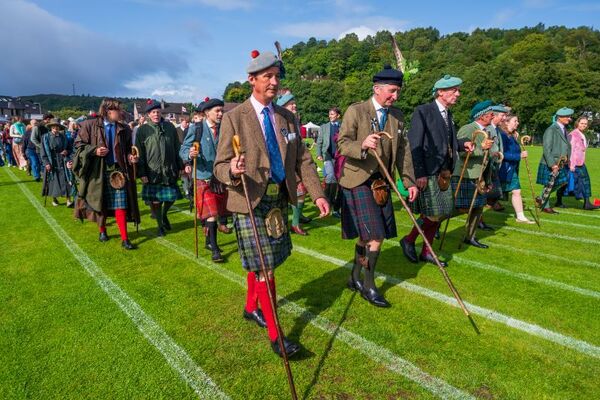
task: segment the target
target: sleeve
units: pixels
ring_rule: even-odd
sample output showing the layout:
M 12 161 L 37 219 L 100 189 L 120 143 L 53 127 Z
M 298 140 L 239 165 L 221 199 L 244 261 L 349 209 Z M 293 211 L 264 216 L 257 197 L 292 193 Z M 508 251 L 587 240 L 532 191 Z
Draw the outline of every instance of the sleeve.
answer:
M 543 156 L 545 163 L 546 161 L 547 166 L 551 167 L 554 165 L 558 164 L 558 159 L 552 155 L 553 143 L 553 138 L 552 125 L 545 130 L 543 137 Z
M 317 147 L 317 157 L 323 157 L 322 144 L 323 146 L 323 137 L 325 133 L 325 125 L 322 125 L 320 130 L 319 130 L 316 143 Z
M 316 169 L 316 165 L 310 153 L 299 136 L 295 141 L 296 145 L 296 158 L 297 162 L 296 167 L 296 172 L 300 177 L 314 202 L 319 198 L 325 197 Z
M 414 170 L 414 176 L 417 178 L 426 177 L 426 171 L 424 163 L 425 155 L 423 148 L 424 132 L 425 128 L 422 115 L 419 108 L 416 108 L 412 116 L 411 127 L 407 136 L 412 156 L 412 162 Z
M 230 161 L 235 155 L 232 146 L 232 138 L 236 133 L 233 121 L 232 122 L 231 113 L 227 113 L 223 117 L 220 129 L 220 137 L 213 171 L 216 178 L 223 183 L 230 186 L 235 186 L 239 184 L 240 180 L 231 176 L 230 171 Z
M 42 143 L 41 150 L 41 156 L 42 164 L 45 166 L 49 164 L 51 165 L 51 163 L 50 159 L 51 155 L 47 153 L 47 147 L 50 147 L 46 145 L 48 143 Z M 42 142 L 47 141 L 48 136 L 46 135 L 43 140 L 44 141 Z
M 40 136 L 39 132 L 40 132 L 39 128 L 37 125 L 32 128 L 31 137 L 31 141 L 39 150 L 41 147 Z
M 339 137 L 337 142 L 339 154 L 346 157 L 357 159 L 363 159 L 362 143 L 357 140 L 358 136 L 358 114 L 355 106 L 350 106 L 347 111 L 341 125 Z
M 189 157 L 189 153 L 193 143 L 195 141 L 196 129 L 196 124 L 191 124 L 184 139 L 179 151 L 179 155 L 181 159 L 185 164 L 189 164 L 191 161 Z
M 140 177 L 147 177 L 146 149 L 145 142 L 145 134 L 143 128 L 139 128 L 136 134 L 136 142 L 135 144 L 139 151 L 139 158 L 137 168 L 137 175 Z
M 507 135 L 501 134 L 501 138 L 503 147 L 506 151 L 504 153 L 504 160 L 509 161 L 518 161 L 521 159 L 520 150 L 518 144 L 515 146 L 511 146 L 510 139 Z

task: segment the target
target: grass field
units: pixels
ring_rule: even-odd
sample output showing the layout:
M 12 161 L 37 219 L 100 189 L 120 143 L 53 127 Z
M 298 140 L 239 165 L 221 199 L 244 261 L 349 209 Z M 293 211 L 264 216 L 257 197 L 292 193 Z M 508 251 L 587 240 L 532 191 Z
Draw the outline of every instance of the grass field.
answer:
M 491 249 L 457 248 L 464 221 L 452 221 L 443 257 L 450 261 L 448 271 L 482 332 L 478 336 L 454 301 L 436 266 L 407 263 L 396 240 L 385 241 L 378 265 L 379 284 L 393 307 L 379 310 L 345 288 L 354 242 L 341 240 L 339 221 L 330 217 L 307 225 L 309 237 L 294 236 L 294 253 L 277 272 L 281 324 L 289 337 L 302 343 L 305 349 L 291 364 L 300 398 L 309 399 L 600 399 L 600 212 L 584 212 L 580 202 L 567 198 L 569 208 L 554 216 L 542 215 L 542 227 L 517 225 L 508 202 L 507 213 L 486 212 L 486 221 L 499 229 L 478 235 Z M 269 349 L 266 332 L 240 318 L 245 297 L 245 280 L 233 234 L 219 236 L 228 262 L 214 265 L 205 249 L 197 260 L 193 254 L 193 221 L 184 201 L 177 204 L 170 217 L 174 230 L 164 238 L 155 238 L 155 225 L 145 205 L 139 234 L 130 225 L 131 238 L 139 249 L 130 253 L 121 250 L 116 226 L 109 225 L 110 242 L 98 243 L 96 225 L 72 220 L 70 209 L 42 205 L 41 186 L 19 170 L 0 168 L 0 229 L 2 240 L 0 256 L 0 399 L 110 398 L 129 399 L 271 399 L 290 398 L 282 362 Z M 600 188 L 600 150 L 590 149 L 586 158 L 595 195 Z M 397 207 L 397 223 L 400 236 L 410 229 L 408 215 Z M 520 176 L 526 203 L 532 205 L 524 165 Z M 530 148 L 532 173 L 534 178 L 541 148 Z M 306 215 L 316 216 L 315 208 L 308 208 Z

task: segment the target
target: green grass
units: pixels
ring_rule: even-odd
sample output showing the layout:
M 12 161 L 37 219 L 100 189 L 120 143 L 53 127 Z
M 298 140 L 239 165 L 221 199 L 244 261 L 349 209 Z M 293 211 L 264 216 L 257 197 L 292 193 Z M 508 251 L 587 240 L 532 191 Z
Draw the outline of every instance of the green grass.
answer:
M 427 386 L 435 377 L 458 392 L 485 399 L 599 399 L 600 347 L 600 258 L 596 249 L 600 243 L 600 213 L 585 213 L 578 202 L 568 197 L 566 213 L 542 217 L 542 227 L 517 225 L 510 214 L 487 211 L 485 221 L 502 227 L 480 239 L 492 246 L 487 250 L 457 247 L 462 231 L 462 222 L 452 220 L 443 256 L 451 261 L 447 270 L 465 301 L 485 309 L 485 313 L 472 312 L 482 334 L 477 335 L 459 309 L 418 291 L 422 287 L 446 296 L 452 296 L 435 266 L 408 264 L 394 240 L 386 241 L 377 267 L 387 278 L 378 282 L 393 308 L 377 309 L 344 288 L 349 271 L 337 264 L 351 261 L 354 242 L 341 240 L 338 220 L 330 218 L 308 224 L 309 237 L 294 236 L 295 251 L 287 262 L 277 270 L 278 292 L 289 303 L 280 310 L 281 325 L 290 337 L 301 342 L 306 350 L 291 363 L 300 399 L 426 399 L 439 397 L 439 392 Z M 29 201 L 4 167 L 0 171 L 0 229 L 2 235 L 0 299 L 0 399 L 91 398 L 198 398 L 198 394 L 183 378 L 87 272 Z M 218 237 L 227 257 L 227 264 L 213 265 L 204 249 L 197 261 L 193 256 L 193 222 L 183 202 L 179 202 L 170 217 L 175 230 L 163 239 L 156 240 L 154 223 L 142 203 L 143 223 L 138 234 L 130 227 L 132 241 L 140 247 L 134 252 L 121 251 L 116 225 L 109 225 L 110 242 L 99 244 L 95 224 L 74 221 L 65 206 L 45 208 L 67 236 L 160 327 L 225 394 L 234 399 L 290 398 L 281 361 L 269 349 L 265 332 L 240 318 L 245 297 L 244 278 L 233 234 Z M 486 317 L 490 310 L 564 336 L 558 343 Z M 590 149 L 586 158 L 596 196 L 600 187 L 600 150 Z M 10 170 L 41 203 L 40 186 L 20 171 Z M 406 366 L 391 365 L 404 360 L 430 376 L 409 380 Z M 396 208 L 399 236 L 410 229 L 407 213 Z M 526 203 L 532 204 L 524 165 L 520 176 Z M 541 148 L 530 148 L 532 175 L 536 172 Z M 565 344 L 572 343 L 588 345 L 588 350 L 578 350 Z M 313 206 L 305 213 L 312 217 L 317 213 Z M 569 238 L 584 238 L 586 244 Z

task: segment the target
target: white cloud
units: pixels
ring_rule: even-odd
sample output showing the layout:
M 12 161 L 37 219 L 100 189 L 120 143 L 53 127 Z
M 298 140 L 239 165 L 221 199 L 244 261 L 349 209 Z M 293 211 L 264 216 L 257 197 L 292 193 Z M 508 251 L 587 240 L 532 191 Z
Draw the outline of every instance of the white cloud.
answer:
M 377 32 L 373 29 L 363 25 L 360 26 L 354 27 L 353 27 L 339 34 L 338 39 L 342 39 L 343 38 L 347 35 L 353 33 L 354 33 L 358 36 L 359 40 L 363 40 L 364 39 L 368 36 L 374 36 Z
M 362 39 L 368 35 L 374 35 L 377 31 L 386 30 L 393 32 L 402 31 L 408 26 L 409 21 L 380 16 L 372 16 L 363 18 L 343 18 L 339 20 L 332 20 L 286 24 L 281 24 L 276 33 L 287 36 L 301 38 L 315 37 L 328 39 L 333 38 L 341 38 L 350 33 L 355 33 Z
M 237 10 L 241 9 L 246 10 L 253 8 L 252 1 L 248 0 L 171 0 L 167 1 L 161 0 L 131 0 L 138 3 L 150 5 L 173 6 L 182 5 L 186 6 L 191 5 L 197 5 L 210 7 L 222 10 Z
M 139 76 L 125 83 L 124 86 L 131 92 L 131 96 L 140 97 L 150 97 L 169 101 L 184 102 L 192 101 L 197 102 L 201 97 L 202 93 L 207 93 L 194 85 L 183 84 L 171 77 L 168 73 L 162 71 L 157 73 L 152 73 Z

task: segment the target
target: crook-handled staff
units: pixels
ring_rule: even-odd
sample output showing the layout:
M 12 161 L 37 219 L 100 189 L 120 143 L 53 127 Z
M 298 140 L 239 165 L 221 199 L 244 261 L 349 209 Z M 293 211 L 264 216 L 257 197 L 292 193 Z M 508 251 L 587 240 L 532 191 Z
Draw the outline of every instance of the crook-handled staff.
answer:
M 194 212 L 194 221 L 195 243 L 195 255 L 198 259 L 198 233 L 197 216 L 198 212 L 197 207 L 197 192 L 196 188 L 197 172 L 197 157 L 194 157 L 193 162 L 193 190 Z M 192 148 L 199 152 L 199 143 L 195 141 L 192 144 Z
M 539 213 L 537 206 L 536 208 L 536 203 L 535 194 L 532 182 L 531 174 L 528 162 L 528 158 L 526 156 L 524 159 L 527 171 L 530 188 L 533 202 L 532 203 L 534 210 L 534 215 L 536 224 L 541 228 Z M 523 135 L 520 139 L 521 145 L 524 146 L 531 142 L 531 136 L 527 135 Z
M 283 358 L 284 366 L 286 371 L 288 382 L 293 400 L 297 400 L 297 396 L 292 373 L 283 341 L 283 333 L 279 321 L 276 306 L 276 301 L 273 297 L 271 286 L 272 285 L 266 284 L 269 300 L 269 304 L 273 313 L 275 326 L 278 334 L 278 344 Z M 267 279 L 268 273 L 260 240 L 256 224 L 254 212 L 249 197 L 245 176 L 242 172 L 241 176 L 241 180 L 247 207 L 249 212 L 250 221 L 252 226 L 253 234 L 260 262 L 260 268 L 264 278 Z M 232 139 L 232 145 L 236 158 L 243 154 L 241 146 L 239 135 L 234 135 Z
M 381 173 L 383 172 L 388 182 L 398 197 L 402 205 L 407 212 L 413 224 L 423 239 L 424 246 L 429 250 L 438 268 L 463 312 L 467 317 L 473 326 L 477 333 L 480 333 L 476 325 L 457 290 L 451 280 L 447 272 L 441 264 L 437 255 L 414 216 L 414 215 L 403 197 L 400 193 L 393 179 L 381 158 L 375 149 L 370 149 L 372 154 L 376 159 L 379 165 Z M 380 137 L 385 136 L 391 140 L 392 136 L 386 132 L 374 132 L 379 134 Z M 374 130 L 377 125 L 377 119 L 372 120 L 372 126 Z

